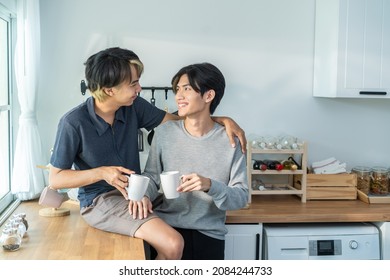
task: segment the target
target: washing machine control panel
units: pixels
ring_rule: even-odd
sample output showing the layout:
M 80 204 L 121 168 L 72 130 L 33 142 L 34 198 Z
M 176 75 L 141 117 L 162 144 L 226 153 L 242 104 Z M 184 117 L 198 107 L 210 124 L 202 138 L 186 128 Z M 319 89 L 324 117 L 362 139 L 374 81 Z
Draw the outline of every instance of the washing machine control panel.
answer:
M 341 240 L 309 240 L 309 256 L 322 256 L 341 255 L 342 253 L 342 249 Z

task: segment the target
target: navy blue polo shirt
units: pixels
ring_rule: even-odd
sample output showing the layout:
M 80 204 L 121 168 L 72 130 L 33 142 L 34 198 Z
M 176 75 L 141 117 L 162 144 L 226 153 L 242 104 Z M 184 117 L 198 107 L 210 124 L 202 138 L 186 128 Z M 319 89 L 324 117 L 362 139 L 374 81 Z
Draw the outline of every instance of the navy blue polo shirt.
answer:
M 140 167 L 138 145 L 138 128 L 145 128 L 149 131 L 160 124 L 164 117 L 166 112 L 152 105 L 141 97 L 137 97 L 132 105 L 119 108 L 116 113 L 113 125 L 111 126 L 95 113 L 94 106 L 94 97 L 89 97 L 86 101 L 65 114 L 60 120 L 58 127 L 53 153 L 51 157 L 50 164 L 57 168 L 64 169 L 71 169 L 73 164 L 76 170 L 86 170 L 102 166 L 121 166 L 140 173 Z M 103 180 L 79 189 L 78 199 L 80 200 L 80 207 L 89 206 L 94 198 L 103 193 L 113 190 L 114 188 Z

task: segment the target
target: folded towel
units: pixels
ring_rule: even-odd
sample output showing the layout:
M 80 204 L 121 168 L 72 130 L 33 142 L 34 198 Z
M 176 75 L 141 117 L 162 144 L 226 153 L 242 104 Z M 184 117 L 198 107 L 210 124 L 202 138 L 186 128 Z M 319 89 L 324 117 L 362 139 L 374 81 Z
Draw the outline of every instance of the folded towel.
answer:
M 337 161 L 336 158 L 332 157 L 321 161 L 315 162 L 312 163 L 312 168 L 318 168 L 323 167 L 330 164 L 335 163 Z
M 346 168 L 338 168 L 340 169 L 332 170 L 328 171 L 326 170 L 322 173 L 320 174 L 335 174 L 346 173 Z
M 346 172 L 346 163 L 341 163 L 338 161 L 335 162 L 335 163 L 319 168 L 312 169 L 315 174 L 336 174 L 344 172 Z

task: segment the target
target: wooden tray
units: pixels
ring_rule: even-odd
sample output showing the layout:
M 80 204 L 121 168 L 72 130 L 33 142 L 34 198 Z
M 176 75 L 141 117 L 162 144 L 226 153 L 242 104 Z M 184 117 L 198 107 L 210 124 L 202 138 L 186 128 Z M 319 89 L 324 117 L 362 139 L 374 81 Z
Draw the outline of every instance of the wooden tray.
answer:
M 366 203 L 371 204 L 385 204 L 390 203 L 390 195 L 384 196 L 369 196 L 359 190 L 357 190 L 357 193 L 358 199 Z

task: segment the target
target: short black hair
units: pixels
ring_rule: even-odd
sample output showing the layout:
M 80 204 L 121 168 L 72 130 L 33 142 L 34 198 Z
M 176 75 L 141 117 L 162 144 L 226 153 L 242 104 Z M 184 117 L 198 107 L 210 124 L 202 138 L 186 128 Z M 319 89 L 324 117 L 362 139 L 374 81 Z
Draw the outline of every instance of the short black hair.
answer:
M 209 90 L 215 90 L 215 96 L 213 100 L 210 105 L 210 114 L 214 113 L 222 98 L 224 94 L 225 86 L 225 79 L 221 71 L 217 67 L 210 63 L 205 62 L 203 63 L 192 64 L 184 67 L 177 72 L 173 77 L 171 82 L 174 93 L 176 93 L 176 87 L 178 82 L 181 77 L 186 74 L 188 77 L 189 82 L 192 88 L 202 96 Z

